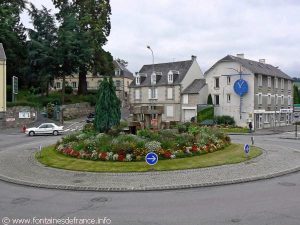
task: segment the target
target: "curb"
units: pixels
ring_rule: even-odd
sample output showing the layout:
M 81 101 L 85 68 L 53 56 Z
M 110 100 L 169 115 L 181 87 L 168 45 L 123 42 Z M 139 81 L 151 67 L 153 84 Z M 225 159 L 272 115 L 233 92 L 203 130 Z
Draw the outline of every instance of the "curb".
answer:
M 35 183 L 33 183 L 21 180 L 15 179 L 0 175 L 0 180 L 10 183 L 26 186 L 39 188 L 52 189 L 62 190 L 85 191 L 89 191 L 112 192 L 130 192 L 153 191 L 159 191 L 172 190 L 185 189 L 205 187 L 209 187 L 220 186 L 224 185 L 237 184 L 249 182 L 256 181 L 278 177 L 292 173 L 299 172 L 300 170 L 300 166 L 291 169 L 262 176 L 244 178 L 233 180 L 224 181 L 218 182 L 212 182 L 196 184 L 184 185 L 173 185 L 153 187 L 129 188 L 131 187 L 125 188 L 107 188 L 83 186 L 62 185 Z

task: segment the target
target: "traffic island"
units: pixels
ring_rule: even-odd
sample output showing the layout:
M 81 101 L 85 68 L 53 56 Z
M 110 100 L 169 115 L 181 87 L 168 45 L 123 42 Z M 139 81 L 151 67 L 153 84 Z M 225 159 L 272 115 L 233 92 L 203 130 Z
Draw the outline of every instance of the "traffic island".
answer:
M 256 147 L 252 147 L 248 157 L 245 154 L 243 150 L 244 146 L 240 144 L 231 144 L 223 149 L 212 153 L 175 159 L 168 159 L 158 160 L 158 163 L 152 166 L 147 164 L 145 161 L 132 162 L 104 161 L 99 161 L 80 159 L 64 155 L 56 151 L 53 146 L 48 147 L 43 149 L 42 152 L 36 154 L 36 159 L 41 163 L 49 167 L 50 167 L 68 170 L 90 172 L 109 172 L 114 173 L 137 172 L 162 171 L 183 170 L 201 168 L 232 164 L 248 161 L 262 154 L 262 150 Z

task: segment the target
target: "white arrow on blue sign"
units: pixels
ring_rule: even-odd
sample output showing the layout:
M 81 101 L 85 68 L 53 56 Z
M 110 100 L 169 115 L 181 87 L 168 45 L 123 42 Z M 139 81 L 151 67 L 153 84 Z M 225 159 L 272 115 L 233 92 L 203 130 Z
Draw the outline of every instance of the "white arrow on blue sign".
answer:
M 146 156 L 145 158 L 146 162 L 150 165 L 155 165 L 158 161 L 158 156 L 157 154 L 153 152 L 149 152 Z
M 247 155 L 250 151 L 250 147 L 249 144 L 245 144 L 244 146 L 244 150 Z

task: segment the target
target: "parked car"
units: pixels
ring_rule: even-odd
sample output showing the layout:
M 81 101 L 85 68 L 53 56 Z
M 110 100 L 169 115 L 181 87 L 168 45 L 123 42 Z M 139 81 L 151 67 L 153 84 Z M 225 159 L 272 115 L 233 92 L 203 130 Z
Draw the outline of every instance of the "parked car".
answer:
M 92 123 L 94 121 L 95 117 L 95 113 L 90 113 L 87 117 L 86 122 L 88 123 Z
M 28 128 L 25 130 L 25 134 L 28 134 L 29 136 L 33 136 L 37 134 L 48 134 L 57 135 L 63 133 L 63 126 L 57 126 L 56 124 L 52 123 L 44 123 L 37 127 L 34 127 Z

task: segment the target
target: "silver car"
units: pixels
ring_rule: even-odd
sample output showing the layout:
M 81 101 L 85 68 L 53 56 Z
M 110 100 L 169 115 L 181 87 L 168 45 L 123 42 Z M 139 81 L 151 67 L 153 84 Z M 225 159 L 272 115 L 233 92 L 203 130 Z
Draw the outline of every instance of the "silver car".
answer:
M 63 133 L 63 126 L 57 126 L 56 124 L 52 123 L 44 123 L 37 127 L 28 128 L 25 130 L 25 134 L 28 134 L 29 136 L 33 136 L 37 134 L 48 134 L 57 135 Z

